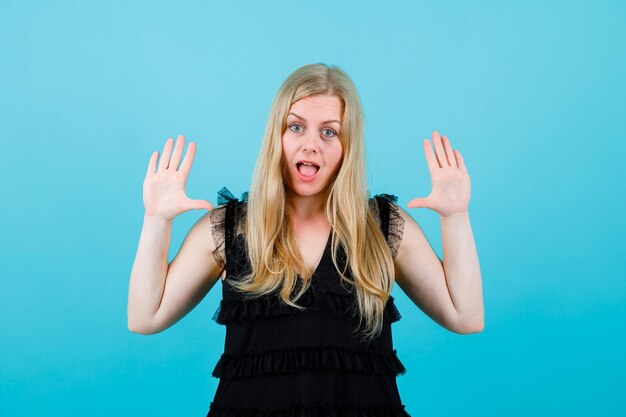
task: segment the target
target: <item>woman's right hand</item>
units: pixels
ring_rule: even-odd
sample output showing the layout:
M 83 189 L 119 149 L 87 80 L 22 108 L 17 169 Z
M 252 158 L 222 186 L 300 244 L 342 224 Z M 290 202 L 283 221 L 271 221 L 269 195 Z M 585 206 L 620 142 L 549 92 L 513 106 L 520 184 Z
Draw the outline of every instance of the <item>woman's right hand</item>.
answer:
M 184 147 L 185 139 L 184 135 L 179 135 L 176 142 L 176 146 L 172 155 L 172 150 L 174 139 L 168 138 L 165 144 L 158 168 L 156 166 L 159 153 L 155 150 L 150 159 L 148 170 L 143 185 L 143 199 L 145 210 L 145 215 L 151 217 L 161 217 L 168 220 L 172 220 L 181 213 L 194 209 L 202 209 L 211 210 L 213 207 L 211 203 L 205 200 L 193 200 L 188 198 L 185 191 L 186 183 L 195 153 L 196 143 L 190 142 L 185 156 L 179 169 L 178 167 Z

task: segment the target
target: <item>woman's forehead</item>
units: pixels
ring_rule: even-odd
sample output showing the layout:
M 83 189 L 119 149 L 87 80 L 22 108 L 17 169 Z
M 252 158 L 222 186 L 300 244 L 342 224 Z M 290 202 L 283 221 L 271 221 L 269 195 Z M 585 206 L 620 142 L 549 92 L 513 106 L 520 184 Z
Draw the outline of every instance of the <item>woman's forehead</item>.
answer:
M 291 105 L 289 112 L 290 115 L 308 120 L 317 120 L 330 120 L 334 119 L 338 120 L 341 115 L 342 107 L 341 99 L 334 95 L 330 96 L 326 95 L 312 95 L 301 99 Z

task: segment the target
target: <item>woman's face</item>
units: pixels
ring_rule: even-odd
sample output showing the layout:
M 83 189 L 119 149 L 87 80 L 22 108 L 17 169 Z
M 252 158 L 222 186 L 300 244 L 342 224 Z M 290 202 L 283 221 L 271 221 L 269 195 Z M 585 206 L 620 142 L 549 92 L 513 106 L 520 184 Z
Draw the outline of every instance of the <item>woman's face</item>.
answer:
M 291 191 L 302 196 L 309 196 L 324 192 L 337 172 L 342 162 L 342 145 L 340 141 L 342 108 L 340 99 L 336 96 L 318 94 L 306 97 L 292 104 L 289 110 L 287 118 L 287 126 L 282 136 L 282 147 L 285 166 L 283 170 L 284 179 Z

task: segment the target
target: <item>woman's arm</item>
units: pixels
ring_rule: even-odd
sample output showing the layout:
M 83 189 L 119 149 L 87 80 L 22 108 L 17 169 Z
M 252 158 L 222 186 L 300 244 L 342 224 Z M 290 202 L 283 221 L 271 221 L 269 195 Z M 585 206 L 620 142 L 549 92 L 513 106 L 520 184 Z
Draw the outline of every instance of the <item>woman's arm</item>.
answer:
M 222 269 L 212 256 L 215 246 L 211 232 L 210 211 L 202 216 L 193 226 L 187 235 L 177 255 L 168 265 L 167 256 L 170 238 L 171 221 L 165 221 L 145 219 L 136 258 L 132 269 L 129 290 L 128 315 L 128 327 L 133 333 L 152 334 L 160 332 L 170 327 L 186 315 L 199 303 L 215 284 Z
M 173 221 L 162 217 L 145 215 L 138 246 L 130 277 L 128 305 L 127 311 L 128 317 L 128 327 L 132 332 L 141 333 L 146 333 L 159 306 L 165 285 L 168 268 L 168 254 Z
M 184 135 L 179 135 L 173 150 L 174 141 L 170 138 L 166 141 L 160 161 L 157 168 L 158 151 L 152 153 L 143 187 L 143 196 L 145 211 L 143 226 L 136 255 L 131 272 L 127 310 L 128 318 L 128 328 L 135 333 L 150 334 L 160 332 L 173 324 L 193 308 L 204 296 L 215 282 L 220 269 L 212 255 L 214 248 L 209 213 L 207 213 L 192 227 L 174 260 L 168 265 L 168 256 L 173 218 L 187 210 L 200 209 L 213 210 L 212 204 L 205 200 L 193 200 L 186 196 L 185 187 L 195 153 L 196 144 L 192 141 L 184 158 L 181 163 L 185 140 Z
M 412 301 L 433 319 L 449 330 L 463 334 L 480 332 L 484 327 L 484 313 L 481 276 L 475 243 L 469 219 L 468 208 L 471 191 L 470 178 L 459 150 L 453 150 L 449 140 L 435 131 L 432 136 L 435 149 L 433 153 L 429 140 L 424 141 L 425 154 L 431 176 L 432 188 L 431 194 L 424 198 L 416 198 L 407 203 L 410 208 L 429 208 L 440 214 L 444 258 L 442 262 L 436 255 L 421 229 L 408 213 L 399 207 L 399 211 L 405 221 L 405 228 L 402 241 L 396 259 L 396 280 Z
M 470 222 L 469 212 L 452 214 L 446 217 L 440 216 L 443 252 L 443 265 L 451 298 L 463 327 L 472 332 L 481 332 L 484 327 L 484 312 L 482 290 L 482 280 L 476 246 Z
M 406 211 L 398 206 L 400 215 L 405 219 L 403 236 L 395 262 L 395 279 L 399 286 L 415 305 L 444 328 L 459 334 L 469 334 L 482 331 L 484 324 L 481 279 L 474 241 L 468 215 L 441 219 L 444 258 L 442 262 L 433 249 L 420 227 Z

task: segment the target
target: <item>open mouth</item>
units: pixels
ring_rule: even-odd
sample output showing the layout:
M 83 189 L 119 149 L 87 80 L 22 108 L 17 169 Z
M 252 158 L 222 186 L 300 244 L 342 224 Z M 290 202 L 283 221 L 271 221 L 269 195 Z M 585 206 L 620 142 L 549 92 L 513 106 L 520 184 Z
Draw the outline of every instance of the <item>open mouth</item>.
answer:
M 312 177 L 319 171 L 320 167 L 317 165 L 313 163 L 305 162 L 300 162 L 296 164 L 296 166 L 301 175 L 305 177 Z

